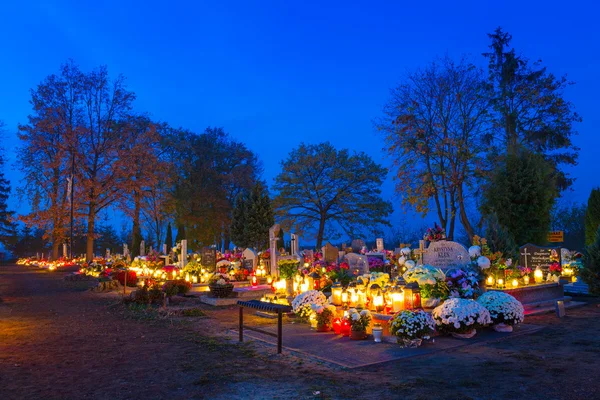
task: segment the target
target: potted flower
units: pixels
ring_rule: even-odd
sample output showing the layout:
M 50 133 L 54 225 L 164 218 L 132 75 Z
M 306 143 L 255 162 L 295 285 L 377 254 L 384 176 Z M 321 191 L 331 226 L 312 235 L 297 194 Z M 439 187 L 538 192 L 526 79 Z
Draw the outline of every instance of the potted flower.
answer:
M 446 283 L 446 276 L 442 270 L 433 267 L 429 265 L 413 266 L 403 274 L 403 278 L 409 283 L 414 282 L 418 283 L 421 294 L 421 304 L 424 309 L 430 310 L 439 305 L 440 301 L 447 298 L 449 293 L 448 286 Z
M 433 310 L 432 315 L 436 323 L 438 332 L 448 333 L 457 338 L 472 338 L 476 333 L 476 329 L 491 324 L 491 319 L 489 311 L 479 303 L 473 300 L 456 298 L 451 298 Z
M 233 290 L 234 286 L 231 282 L 231 279 L 228 274 L 217 272 L 210 278 L 209 283 L 209 288 L 211 293 L 214 297 L 221 298 L 225 298 L 230 296 Z
M 313 304 L 311 307 L 315 314 L 316 318 L 316 332 L 329 332 L 331 329 L 336 310 L 336 307 L 330 304 L 326 305 L 319 305 Z
M 449 297 L 455 297 L 471 299 L 475 298 L 480 292 L 480 283 L 482 280 L 480 272 L 468 267 L 463 268 L 453 269 L 447 272 L 446 277 L 446 281 L 449 292 Z
M 350 337 L 354 340 L 363 340 L 367 338 L 367 334 L 366 332 L 367 328 L 370 324 L 372 318 L 371 313 L 367 310 L 361 310 L 360 312 L 355 309 L 350 309 L 346 318 L 351 328 Z
M 292 309 L 296 316 L 303 320 L 308 320 L 313 312 L 312 306 L 323 306 L 327 300 L 325 296 L 322 292 L 315 290 L 310 290 L 300 294 L 296 296 L 292 302 Z
M 416 311 L 407 310 L 396 313 L 389 322 L 390 330 L 390 334 L 397 336 L 397 342 L 403 344 L 403 347 L 414 348 L 420 346 L 424 338 L 427 339 L 435 330 L 436 325 L 435 321 L 431 315 L 423 311 Z
M 300 260 L 291 258 L 293 259 L 283 259 L 278 261 L 277 263 L 279 274 L 281 278 L 286 280 L 286 289 L 289 299 L 293 296 L 293 278 L 298 272 L 298 267 L 300 263 Z
M 491 291 L 485 293 L 477 299 L 477 302 L 487 309 L 489 311 L 494 330 L 501 332 L 513 332 L 513 326 L 523 322 L 524 318 L 524 309 L 522 304 L 514 297 L 506 293 L 498 291 Z

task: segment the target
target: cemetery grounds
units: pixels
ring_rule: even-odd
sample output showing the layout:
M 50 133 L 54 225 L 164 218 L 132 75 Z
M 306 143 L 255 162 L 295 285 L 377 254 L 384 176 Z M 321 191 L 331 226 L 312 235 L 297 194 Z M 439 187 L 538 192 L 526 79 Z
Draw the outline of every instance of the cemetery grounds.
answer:
M 0 399 L 219 399 L 312 399 L 317 398 L 350 399 L 600 399 L 600 316 L 599 299 L 586 296 L 587 305 L 568 310 L 566 318 L 558 319 L 553 313 L 526 317 L 526 323 L 544 326 L 538 332 L 497 341 L 465 346 L 433 354 L 353 369 L 344 368 L 285 350 L 283 355 L 276 355 L 274 347 L 258 343 L 239 344 L 231 330 L 237 327 L 237 311 L 236 307 L 214 308 L 189 300 L 163 311 L 123 305 L 117 293 L 95 294 L 88 290 L 90 282 L 64 282 L 62 273 L 50 274 L 45 270 L 0 265 Z M 248 313 L 249 322 L 256 325 L 273 322 Z

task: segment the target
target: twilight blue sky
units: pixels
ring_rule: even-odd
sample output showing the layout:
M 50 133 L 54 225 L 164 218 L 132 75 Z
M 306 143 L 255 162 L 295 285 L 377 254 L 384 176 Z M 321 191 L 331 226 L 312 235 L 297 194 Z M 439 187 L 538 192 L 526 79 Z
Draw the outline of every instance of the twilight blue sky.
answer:
M 199 2 L 161 1 L 7 1 L 0 5 L 0 117 L 8 126 L 3 144 L 10 164 L 15 161 L 16 126 L 30 113 L 29 90 L 71 57 L 85 70 L 107 63 L 112 76 L 121 73 L 128 77 L 129 88 L 137 93 L 136 109 L 150 113 L 155 119 L 200 132 L 207 126 L 221 126 L 258 153 L 265 166 L 265 177 L 270 185 L 279 168 L 279 162 L 299 143 L 329 140 L 338 146 L 364 151 L 388 166 L 389 160 L 383 159 L 383 140 L 373 132 L 372 120 L 380 115 L 390 89 L 408 72 L 445 53 L 457 58 L 466 53 L 475 64 L 486 65 L 480 54 L 488 49 L 487 34 L 500 25 L 513 35 L 513 44 L 520 53 L 531 59 L 541 58 L 550 71 L 577 82 L 565 93 L 585 120 L 577 126 L 576 144 L 582 148 L 579 165 L 570 171 L 577 177 L 573 192 L 566 194 L 571 201 L 585 202 L 591 188 L 600 184 L 598 154 L 600 147 L 598 101 L 600 90 L 600 33 L 597 27 L 598 6 L 590 2 L 528 1 L 409 2 L 391 1 L 371 2 L 357 1 L 331 2 L 237 1 Z M 21 176 L 11 169 L 6 173 L 15 186 Z M 389 178 L 383 194 L 392 199 L 392 184 Z M 395 226 L 404 219 L 402 212 L 395 212 L 392 222 Z M 21 212 L 27 209 L 13 198 L 12 206 Z

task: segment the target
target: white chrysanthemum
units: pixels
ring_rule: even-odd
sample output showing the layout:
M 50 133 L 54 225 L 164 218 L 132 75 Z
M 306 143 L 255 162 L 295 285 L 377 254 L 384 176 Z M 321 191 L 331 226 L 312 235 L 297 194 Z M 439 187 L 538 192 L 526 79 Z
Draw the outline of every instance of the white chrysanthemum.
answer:
M 474 259 L 480 256 L 481 256 L 481 247 L 476 245 L 472 246 L 471 246 L 468 250 L 470 257 Z
M 446 300 L 442 305 L 437 307 L 433 310 L 432 315 L 437 324 L 442 330 L 451 331 L 465 330 L 468 328 L 474 328 L 491 324 L 491 317 L 489 312 L 485 307 L 473 300 L 455 298 Z
M 485 256 L 480 256 L 477 260 L 478 267 L 482 269 L 482 270 L 487 269 L 491 266 L 491 264 L 490 260 L 486 257 Z
M 509 325 L 515 325 L 524 321 L 524 309 L 521 303 L 512 296 L 506 293 L 497 291 L 491 291 L 485 293 L 476 301 L 489 311 L 494 324 L 503 323 Z

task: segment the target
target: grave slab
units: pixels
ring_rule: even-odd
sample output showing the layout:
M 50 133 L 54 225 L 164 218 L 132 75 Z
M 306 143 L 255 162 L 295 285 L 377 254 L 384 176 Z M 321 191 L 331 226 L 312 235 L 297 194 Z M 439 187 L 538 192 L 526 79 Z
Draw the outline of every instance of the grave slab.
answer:
M 362 341 L 357 341 L 331 333 L 319 333 L 310 329 L 308 325 L 288 323 L 283 325 L 283 346 L 284 350 L 300 353 L 312 358 L 347 368 L 358 368 L 398 360 L 436 353 L 466 346 L 513 338 L 521 335 L 534 333 L 543 328 L 543 326 L 527 324 L 517 325 L 512 333 L 501 333 L 488 329 L 479 330 L 476 336 L 472 339 L 457 339 L 445 336 L 436 338 L 420 347 L 415 349 L 401 348 L 397 343 L 388 343 L 396 338 L 384 337 L 384 343 L 374 343 L 372 337 Z M 250 338 L 269 345 L 276 346 L 276 338 L 253 331 L 245 331 L 246 342 Z M 275 333 L 277 328 L 270 325 L 261 327 L 261 329 Z
M 513 288 L 500 289 L 498 288 L 488 288 L 487 291 L 501 291 L 511 295 L 521 302 L 525 306 L 530 304 L 548 301 L 563 300 L 564 296 L 564 288 L 562 283 L 544 283 L 542 284 L 535 284 Z

